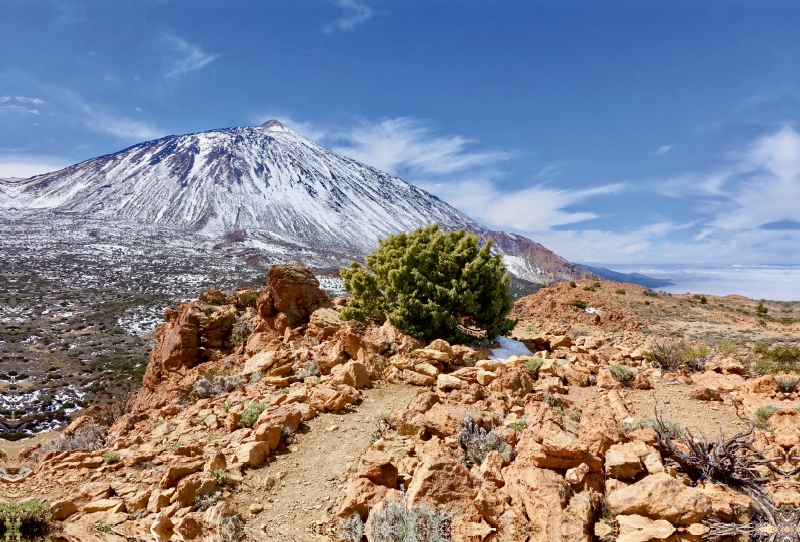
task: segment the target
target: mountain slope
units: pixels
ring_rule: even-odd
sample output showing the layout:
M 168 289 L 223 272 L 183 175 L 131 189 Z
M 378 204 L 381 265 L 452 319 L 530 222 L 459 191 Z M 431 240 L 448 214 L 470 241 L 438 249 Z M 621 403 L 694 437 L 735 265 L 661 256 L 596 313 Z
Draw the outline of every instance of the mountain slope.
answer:
M 376 246 L 379 238 L 434 222 L 446 229 L 468 228 L 485 237 L 495 237 L 512 273 L 523 279 L 544 284 L 594 275 L 522 236 L 491 231 L 434 196 L 391 175 L 329 151 L 290 130 L 274 120 L 257 127 L 232 128 L 164 138 L 135 145 L 120 152 L 92 159 L 56 172 L 28 179 L 0 181 L 0 209 L 45 213 L 99 223 L 127 223 L 176 232 L 191 232 L 219 240 L 213 248 L 257 260 L 261 254 L 295 254 L 307 250 L 327 256 L 333 269 L 349 259 L 362 257 Z

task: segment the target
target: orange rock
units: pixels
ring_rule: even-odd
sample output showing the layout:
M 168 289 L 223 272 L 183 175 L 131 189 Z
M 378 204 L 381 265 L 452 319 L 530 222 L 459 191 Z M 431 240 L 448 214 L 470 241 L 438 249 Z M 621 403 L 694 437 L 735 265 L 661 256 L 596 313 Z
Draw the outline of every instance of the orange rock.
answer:
M 392 489 L 397 488 L 398 478 L 398 470 L 396 466 L 392 464 L 390 457 L 386 453 L 376 450 L 369 450 L 360 458 L 358 467 L 357 476 L 368 479 L 374 483 Z
M 188 458 L 175 461 L 167 465 L 159 482 L 159 485 L 162 489 L 172 487 L 177 484 L 180 479 L 193 473 L 202 470 L 205 463 L 203 458 L 196 458 L 188 459 Z
M 358 514 L 363 520 L 367 519 L 370 510 L 380 503 L 386 496 L 396 494 L 384 486 L 375 484 L 367 478 L 355 478 L 348 486 L 341 506 L 337 514 L 340 517 L 348 517 L 354 514 Z
M 649 475 L 634 484 L 614 491 L 608 495 L 607 502 L 613 513 L 627 515 L 633 514 L 646 516 L 652 519 L 664 519 L 672 523 L 687 525 L 698 522 L 710 514 L 712 510 L 712 502 L 709 497 L 696 489 L 685 485 L 675 478 L 666 473 Z
M 425 444 L 424 451 L 425 455 L 422 464 L 416 471 L 408 488 L 407 495 L 409 507 L 419 503 L 424 503 L 436 507 L 443 507 L 447 509 L 461 508 L 466 509 L 470 507 L 478 492 L 479 485 L 468 469 L 451 455 L 444 448 L 435 438 Z
M 359 389 L 367 387 L 371 387 L 371 381 L 366 366 L 361 363 L 354 361 L 350 361 L 344 364 L 331 368 L 332 383 L 337 384 L 344 384 Z

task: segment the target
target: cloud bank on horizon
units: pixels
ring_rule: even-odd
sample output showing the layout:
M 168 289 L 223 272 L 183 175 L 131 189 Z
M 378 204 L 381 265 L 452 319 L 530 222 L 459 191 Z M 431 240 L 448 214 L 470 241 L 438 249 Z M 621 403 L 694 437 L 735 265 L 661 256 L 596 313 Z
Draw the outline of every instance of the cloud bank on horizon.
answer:
M 210 0 L 121 2 L 104 10 L 90 1 L 3 3 L 9 16 L 0 21 L 0 177 L 29 177 L 164 135 L 253 123 L 273 117 L 330 149 L 396 175 L 431 192 L 490 227 L 522 233 L 575 262 L 678 262 L 800 264 L 800 76 L 789 70 L 800 9 L 789 1 L 732 5 L 722 0 L 666 6 L 611 2 L 588 12 L 576 2 L 495 3 L 473 0 L 454 6 L 413 1 L 389 4 L 379 0 L 314 0 L 310 2 L 221 5 Z

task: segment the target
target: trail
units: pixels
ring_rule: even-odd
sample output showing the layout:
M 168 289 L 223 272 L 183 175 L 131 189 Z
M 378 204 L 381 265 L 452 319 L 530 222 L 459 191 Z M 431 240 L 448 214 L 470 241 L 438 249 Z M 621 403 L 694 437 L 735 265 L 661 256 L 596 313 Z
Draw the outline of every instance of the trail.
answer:
M 295 436 L 295 443 L 271 458 L 268 465 L 249 472 L 234 494 L 232 503 L 246 521 L 246 540 L 273 542 L 306 542 L 315 538 L 306 529 L 329 511 L 335 513 L 347 484 L 348 467 L 369 447 L 371 435 L 375 429 L 374 419 L 382 412 L 388 413 L 407 404 L 417 389 L 407 385 L 386 385 L 379 388 L 364 390 L 360 404 L 337 413 L 323 413 L 307 423 L 308 430 Z M 263 511 L 253 514 L 249 509 L 253 503 L 263 505 Z

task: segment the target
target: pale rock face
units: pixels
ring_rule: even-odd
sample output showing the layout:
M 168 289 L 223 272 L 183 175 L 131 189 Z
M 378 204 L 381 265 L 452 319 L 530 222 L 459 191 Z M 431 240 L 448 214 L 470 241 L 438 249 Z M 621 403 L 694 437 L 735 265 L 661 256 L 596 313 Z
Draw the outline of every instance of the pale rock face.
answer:
M 648 476 L 636 483 L 612 492 L 608 496 L 607 502 L 613 513 L 625 515 L 633 514 L 646 516 L 652 519 L 662 519 L 682 525 L 689 525 L 699 521 L 710 513 L 712 509 L 712 503 L 710 498 L 696 489 L 684 485 L 678 480 L 665 473 L 661 473 Z
M 669 522 L 665 520 L 654 520 L 638 515 L 619 515 L 615 518 L 619 524 L 620 531 L 616 541 L 621 542 L 645 542 L 664 539 L 672 535 L 675 531 L 675 527 Z

